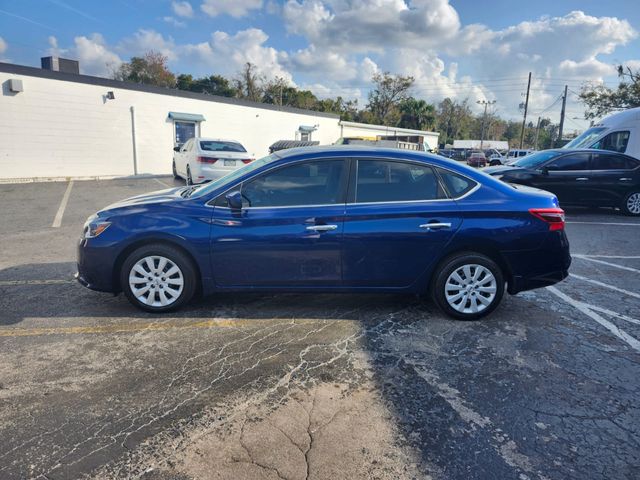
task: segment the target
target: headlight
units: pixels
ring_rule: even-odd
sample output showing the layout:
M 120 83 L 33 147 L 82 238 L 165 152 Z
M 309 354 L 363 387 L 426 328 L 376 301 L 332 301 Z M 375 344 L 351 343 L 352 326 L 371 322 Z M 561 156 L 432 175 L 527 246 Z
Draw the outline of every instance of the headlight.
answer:
M 98 236 L 106 230 L 111 224 L 111 222 L 97 221 L 90 221 L 85 224 L 84 233 L 84 238 L 94 238 Z

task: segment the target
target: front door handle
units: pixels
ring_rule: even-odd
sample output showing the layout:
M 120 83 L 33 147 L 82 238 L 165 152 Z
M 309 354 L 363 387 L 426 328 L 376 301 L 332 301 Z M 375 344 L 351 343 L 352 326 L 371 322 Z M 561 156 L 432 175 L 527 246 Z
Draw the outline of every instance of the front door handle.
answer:
M 630 181 L 633 179 L 629 177 L 622 177 L 624 178 L 619 178 L 620 181 Z
M 429 231 L 433 229 L 440 229 L 451 228 L 451 223 L 441 223 L 433 222 L 435 223 L 430 223 L 422 224 L 418 227 L 426 229 Z
M 580 177 L 575 179 L 577 181 L 587 181 L 590 179 L 586 177 Z
M 307 226 L 306 229 L 308 231 L 319 232 L 323 232 L 335 230 L 339 227 L 336 225 L 314 225 L 312 226 Z

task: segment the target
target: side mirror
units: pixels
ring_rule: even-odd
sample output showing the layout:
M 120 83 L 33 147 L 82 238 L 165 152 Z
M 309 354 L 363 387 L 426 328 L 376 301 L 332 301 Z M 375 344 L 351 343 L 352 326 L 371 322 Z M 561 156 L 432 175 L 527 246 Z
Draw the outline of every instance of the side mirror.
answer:
M 546 176 L 549 175 L 549 167 L 545 166 L 542 166 L 540 170 L 541 174 Z
M 240 191 L 232 191 L 225 196 L 229 207 L 233 210 L 242 210 L 242 197 Z
M 175 146 L 173 149 L 174 152 L 179 152 L 181 147 L 179 146 Z

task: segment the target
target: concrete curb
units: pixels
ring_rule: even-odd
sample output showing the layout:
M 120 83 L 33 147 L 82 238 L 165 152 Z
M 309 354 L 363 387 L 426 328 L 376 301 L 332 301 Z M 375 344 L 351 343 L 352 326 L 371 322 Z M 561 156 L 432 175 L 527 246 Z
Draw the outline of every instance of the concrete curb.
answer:
M 14 178 L 0 178 L 0 184 L 15 184 L 38 183 L 60 182 L 77 181 L 93 181 L 125 179 L 145 179 L 164 178 L 171 177 L 171 174 L 143 174 L 139 175 L 129 175 L 91 176 L 48 177 L 36 177 Z

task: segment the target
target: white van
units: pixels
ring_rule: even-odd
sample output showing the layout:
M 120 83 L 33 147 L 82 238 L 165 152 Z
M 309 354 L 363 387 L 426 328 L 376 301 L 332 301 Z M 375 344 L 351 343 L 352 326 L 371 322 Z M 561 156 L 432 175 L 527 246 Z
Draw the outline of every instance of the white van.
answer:
M 640 159 L 640 107 L 638 107 L 610 115 L 594 125 L 563 147 L 564 148 L 589 148 L 613 151 L 626 154 L 633 157 Z

